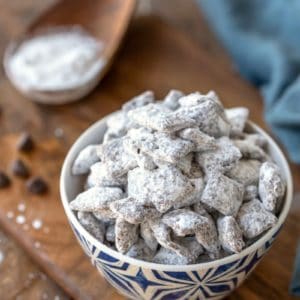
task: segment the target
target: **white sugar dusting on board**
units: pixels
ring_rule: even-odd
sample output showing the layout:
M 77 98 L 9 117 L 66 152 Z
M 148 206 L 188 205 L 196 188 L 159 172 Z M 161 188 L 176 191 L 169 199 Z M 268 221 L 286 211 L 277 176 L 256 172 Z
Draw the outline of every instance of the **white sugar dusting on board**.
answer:
M 36 230 L 42 229 L 41 228 L 43 224 L 42 220 L 38 219 L 34 219 L 32 222 L 32 227 Z
M 18 215 L 16 218 L 16 223 L 19 224 L 24 224 L 26 221 L 26 217 L 23 215 Z

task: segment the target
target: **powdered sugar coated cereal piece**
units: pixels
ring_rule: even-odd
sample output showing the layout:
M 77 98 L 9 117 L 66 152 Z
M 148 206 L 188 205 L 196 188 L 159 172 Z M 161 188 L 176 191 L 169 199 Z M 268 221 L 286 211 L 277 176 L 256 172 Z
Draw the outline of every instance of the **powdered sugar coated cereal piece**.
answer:
M 269 211 L 265 210 L 261 202 L 257 198 L 245 203 L 241 207 L 237 216 L 237 221 L 242 231 L 245 238 L 250 239 L 254 238 L 275 225 L 278 219 Z
M 98 240 L 101 242 L 105 241 L 104 240 L 105 231 L 105 227 L 103 222 L 97 220 L 91 213 L 79 211 L 77 215 L 79 221 L 82 226 L 91 234 Z
M 244 134 L 244 140 L 250 143 L 250 144 L 254 144 L 264 149 L 266 148 L 268 143 L 266 138 L 260 134 L 258 133 L 253 133 L 249 134 Z
M 186 265 L 189 263 L 189 259 L 186 257 L 178 255 L 173 251 L 172 250 L 161 247 L 154 257 L 153 258 L 152 262 L 159 264 L 176 265 Z
M 217 229 L 214 221 L 210 214 L 205 209 L 203 204 L 199 202 L 193 206 L 195 212 L 196 212 L 200 215 L 205 218 L 205 221 L 204 226 L 200 227 L 196 232 L 196 238 L 199 243 L 205 248 L 208 253 L 208 254 L 212 259 L 217 258 L 219 258 L 220 254 L 220 245 L 219 243 Z
M 122 176 L 118 177 L 112 177 L 110 173 L 111 173 L 108 167 L 105 163 L 101 162 L 98 162 L 91 166 L 91 168 L 90 173 L 87 179 L 87 180 L 86 184 L 87 188 L 96 187 L 120 187 L 126 184 L 127 182 L 127 175 Z
M 177 134 L 183 139 L 188 140 L 194 143 L 195 145 L 195 150 L 198 151 L 205 151 L 209 150 L 216 149 L 217 146 L 216 141 L 214 138 L 202 132 L 197 128 L 187 128 L 182 130 Z
M 123 138 L 115 139 L 99 146 L 97 153 L 105 165 L 106 163 L 106 168 L 111 177 L 120 177 L 124 175 L 131 169 L 135 168 L 137 165 L 135 158 L 131 155 L 126 152 L 123 145 Z
M 235 181 L 220 173 L 214 173 L 216 174 L 211 174 L 208 178 L 206 185 L 202 194 L 201 202 L 202 202 L 212 207 L 221 213 L 225 215 L 236 215 L 242 203 L 244 190 L 243 185 Z
M 108 128 L 104 135 L 103 139 L 103 143 L 107 143 L 109 141 L 113 139 L 120 138 L 124 136 L 130 128 L 133 128 L 137 125 L 129 119 L 126 112 L 120 111 L 118 111 L 108 117 L 106 123 Z
M 144 128 L 140 128 L 136 129 L 131 129 L 123 140 L 124 150 L 135 158 L 137 164 L 140 168 L 152 170 L 157 167 L 153 160 L 151 156 L 144 152 L 144 150 L 152 149 L 155 142 L 155 138 L 151 131 Z
M 241 252 L 245 245 L 244 241 L 243 240 L 243 234 L 236 221 L 233 216 L 223 216 L 225 217 L 220 217 L 217 222 L 220 242 L 224 250 L 230 253 L 237 253 Z
M 226 119 L 224 114 L 223 109 L 218 103 L 210 99 L 208 99 L 195 106 L 187 106 L 179 108 L 175 113 L 179 116 L 184 117 L 188 117 L 194 120 L 201 131 L 211 136 L 215 137 L 228 136 L 230 131 L 230 125 Z M 192 127 L 196 127 L 194 126 L 185 126 L 185 128 Z
M 195 159 L 194 157 L 192 163 L 191 161 L 191 166 L 190 170 L 188 174 L 186 174 L 189 178 L 193 179 L 198 178 L 203 178 L 204 176 L 204 174 L 201 168 L 197 162 L 196 163 Z
M 232 142 L 228 137 L 223 137 L 217 140 L 217 149 L 211 151 L 200 153 L 196 153 L 196 160 L 206 173 L 215 172 L 219 171 L 220 172 L 224 172 L 229 170 L 234 167 L 237 162 L 238 162 L 242 155 L 240 151 Z
M 239 149 L 242 154 L 243 158 L 250 159 L 256 159 L 261 161 L 265 161 L 269 159 L 268 155 L 265 153 L 263 149 L 258 146 L 254 144 L 249 143 L 247 140 L 234 140 L 233 142 L 235 146 Z
M 123 192 L 120 188 L 114 187 L 93 187 L 79 194 L 74 200 L 70 202 L 70 208 L 73 210 L 91 212 L 95 212 L 100 211 L 104 209 L 108 209 L 111 202 L 121 199 L 123 196 Z
M 194 256 L 195 260 L 196 260 L 197 257 L 204 252 L 204 251 L 203 247 L 199 244 L 195 237 L 196 236 L 190 236 L 186 237 L 176 237 L 175 241 L 185 247 L 189 250 L 192 256 Z
M 225 112 L 227 119 L 228 119 L 231 126 L 230 132 L 231 136 L 238 136 L 242 134 L 244 130 L 246 122 L 247 122 L 249 115 L 249 109 L 248 109 L 244 107 L 233 107 L 235 108 L 226 109 Z
M 179 168 L 185 174 L 190 174 L 192 165 L 193 157 L 194 157 L 193 153 L 190 153 L 185 156 L 184 156 L 178 160 L 176 164 L 175 164 L 177 168 Z
M 74 162 L 73 165 L 72 169 L 72 173 L 75 175 L 79 175 L 88 173 L 90 168 L 92 165 L 100 160 L 97 154 L 97 149 L 98 145 L 89 145 L 82 150 L 81 150 Z
M 202 94 L 199 92 L 197 92 L 191 93 L 179 99 L 179 102 L 181 106 L 195 106 L 200 104 L 208 100 L 212 100 L 218 103 L 221 103 L 217 100 L 216 95 L 213 91 L 210 91 L 210 92 L 206 94 Z
M 105 223 L 106 225 L 109 224 L 113 223 L 114 225 L 114 218 L 116 217 L 114 213 L 109 209 L 104 209 L 100 211 L 102 212 L 97 211 L 92 213 L 96 219 Z
M 171 240 L 171 229 L 159 219 L 154 219 L 149 221 L 149 224 L 156 239 L 159 244 L 163 247 L 169 249 L 173 251 L 178 255 L 189 258 L 189 250 L 186 248 Z
M 206 217 L 209 215 L 204 204 L 199 201 L 200 202 L 195 203 L 193 206 L 193 211 L 194 211 L 199 214 L 203 216 L 207 216 Z
M 174 241 L 183 246 L 189 250 L 189 263 L 195 263 L 197 259 L 204 251 L 203 247 L 198 242 L 195 237 L 196 236 L 190 236 L 186 237 L 176 237 Z
M 154 135 L 155 137 L 156 149 L 147 153 L 155 159 L 159 159 L 168 162 L 172 163 L 176 163 L 182 158 L 194 150 L 194 146 L 192 142 L 181 139 L 174 137 L 169 136 L 168 134 L 162 133 L 155 133 Z
M 121 218 L 117 218 L 116 220 L 115 229 L 115 233 L 116 237 L 115 242 L 117 250 L 122 253 L 126 253 L 138 239 L 138 234 L 137 232 L 138 226 L 127 222 Z
M 211 90 L 205 95 L 208 97 L 208 98 L 219 104 L 220 107 L 223 107 L 223 105 L 219 97 L 215 91 Z
M 151 228 L 149 224 L 149 222 L 145 221 L 144 222 L 140 224 L 140 234 L 143 239 L 149 248 L 150 248 L 155 251 L 157 248 L 158 244 Z
M 179 108 L 179 99 L 185 95 L 180 91 L 178 90 L 170 90 L 168 94 L 166 96 L 163 101 L 163 105 L 167 107 L 173 111 Z
M 258 198 L 258 186 L 254 185 L 248 185 L 250 186 L 246 186 L 244 192 L 244 196 L 243 200 L 244 202 L 252 200 Z
M 157 132 L 153 133 L 149 130 L 142 128 L 137 129 L 129 130 L 128 136 L 124 140 L 124 147 L 126 151 L 136 157 L 138 154 L 143 153 L 147 154 L 153 158 L 154 162 L 159 161 L 174 163 L 175 164 L 179 160 L 194 150 L 194 146 L 192 142 L 183 140 L 162 132 Z
M 261 162 L 257 160 L 248 160 L 242 159 L 237 162 L 237 163 L 233 168 L 226 173 L 227 176 L 246 186 L 251 185 L 256 185 L 258 184 L 259 176 L 259 171 L 261 166 Z
M 276 164 L 270 162 L 266 162 L 261 165 L 259 176 L 259 185 L 258 187 L 259 191 L 259 195 L 263 205 L 266 209 L 272 212 L 277 212 L 278 208 L 280 205 L 282 200 L 285 193 L 285 185 L 284 181 L 281 176 L 280 170 Z
M 204 224 L 206 220 L 201 216 L 194 212 L 188 209 L 176 209 L 178 210 L 173 210 L 163 215 L 162 220 L 162 222 L 166 224 L 168 227 L 172 228 L 173 232 L 178 236 L 183 236 L 195 234 L 196 231 Z
M 145 153 L 140 153 L 136 155 L 135 158 L 139 167 L 144 169 L 151 170 L 155 169 L 157 167 L 152 157 Z
M 167 115 L 167 114 L 171 112 L 168 108 L 161 105 L 162 104 L 154 103 L 156 104 L 152 103 L 145 106 L 137 108 L 128 112 L 128 117 L 133 121 L 142 126 L 146 128 L 158 130 L 162 130 L 163 129 L 162 125 Z
M 154 255 L 155 255 L 155 251 L 147 246 L 143 239 L 139 239 L 129 250 L 126 254 L 127 256 L 146 261 L 151 261 Z
M 153 207 L 144 205 L 139 203 L 138 201 L 131 197 L 130 197 L 123 199 L 112 202 L 109 207 L 118 217 L 123 219 L 130 223 L 134 224 L 138 224 L 144 221 L 145 220 L 147 220 L 159 217 L 161 214 Z
M 136 96 L 124 104 L 123 103 L 122 110 L 126 112 L 147 105 L 154 102 L 154 95 L 153 91 L 146 91 L 140 94 L 141 95 Z
M 147 204 L 151 203 L 155 206 L 157 210 L 163 213 L 169 209 L 182 198 L 193 191 L 193 186 L 185 176 L 174 166 L 161 166 L 160 168 L 150 171 L 139 168 L 129 171 L 128 176 L 128 195 L 136 199 L 142 203 Z
M 188 194 L 179 201 L 174 204 L 173 207 L 176 209 L 183 207 L 192 205 L 196 203 L 200 202 L 202 194 L 204 187 L 204 182 L 203 178 L 193 178 L 195 179 L 190 179 L 190 181 L 194 187 L 193 191 L 192 192 Z
M 115 224 L 111 224 L 108 226 L 107 227 L 105 235 L 105 239 L 109 242 L 115 242 Z
M 130 118 L 135 122 L 147 128 L 150 128 L 158 131 L 165 132 L 173 132 L 181 129 L 186 127 L 190 127 L 196 125 L 194 120 L 185 115 L 179 115 L 166 108 L 166 107 L 160 104 L 149 104 L 149 105 L 133 110 L 128 113 L 129 118 Z

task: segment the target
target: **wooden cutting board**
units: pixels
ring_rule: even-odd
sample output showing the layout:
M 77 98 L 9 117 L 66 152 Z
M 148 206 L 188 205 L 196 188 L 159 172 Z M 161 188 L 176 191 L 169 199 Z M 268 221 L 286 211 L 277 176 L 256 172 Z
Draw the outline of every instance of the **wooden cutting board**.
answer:
M 80 102 L 59 107 L 49 107 L 34 104 L 18 94 L 5 79 L 0 82 L 1 104 L 3 111 L 0 121 L 0 169 L 9 169 L 10 161 L 21 156 L 30 167 L 32 174 L 44 176 L 50 185 L 50 192 L 45 196 L 31 196 L 24 186 L 24 180 L 14 179 L 11 188 L 0 191 L 0 223 L 28 252 L 57 283 L 71 296 L 78 299 L 123 299 L 97 272 L 92 266 L 77 243 L 70 229 L 61 204 L 59 194 L 59 176 L 62 163 L 69 148 L 81 132 L 94 122 L 120 107 L 123 102 L 146 89 L 153 89 L 159 99 L 170 89 L 175 88 L 188 92 L 198 90 L 206 92 L 211 89 L 216 89 L 226 106 L 244 105 L 250 107 L 252 120 L 265 128 L 262 118 L 262 103 L 257 91 L 240 79 L 228 63 L 209 53 L 205 47 L 187 36 L 174 27 L 153 16 L 137 18 L 133 21 L 123 47 L 108 75 L 90 96 Z M 281 234 L 270 252 L 247 282 L 229 299 L 288 299 L 287 289 L 292 266 L 296 242 L 295 235 L 300 233 L 298 218 L 300 214 L 299 209 L 295 208 Z M 26 129 L 32 133 L 37 143 L 37 147 L 31 154 L 21 155 L 15 150 L 17 137 L 21 131 Z M 15 219 L 9 219 L 5 216 L 9 211 L 26 216 L 27 224 L 36 218 L 43 220 L 42 230 L 24 229 L 24 225 L 16 224 Z M 57 139 L 54 134 L 56 128 L 63 128 L 64 136 Z M 17 207 L 20 202 L 26 203 L 25 213 L 19 213 Z M 294 176 L 300 178 L 299 169 L 294 168 Z M 272 276 L 268 275 L 272 269 Z

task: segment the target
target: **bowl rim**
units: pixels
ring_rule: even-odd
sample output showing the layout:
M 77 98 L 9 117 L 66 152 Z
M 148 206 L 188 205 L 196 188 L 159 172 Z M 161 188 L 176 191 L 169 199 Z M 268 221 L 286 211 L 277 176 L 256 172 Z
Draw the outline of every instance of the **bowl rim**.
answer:
M 91 133 L 106 125 L 107 118 L 113 114 L 110 114 L 99 120 L 90 126 L 78 137 L 69 150 L 64 161 L 60 178 L 60 191 L 61 199 L 66 215 L 71 223 L 84 237 L 95 245 L 98 249 L 123 262 L 127 262 L 136 266 L 150 269 L 168 271 L 189 271 L 202 269 L 206 269 L 230 263 L 240 259 L 245 256 L 255 251 L 264 245 L 266 241 L 270 240 L 275 233 L 281 228 L 287 216 L 291 206 L 293 190 L 293 184 L 291 172 L 286 158 L 277 144 L 262 128 L 250 121 L 247 122 L 253 130 L 263 135 L 267 140 L 270 148 L 273 148 L 277 154 L 282 166 L 282 170 L 286 177 L 285 179 L 287 184 L 284 205 L 280 214 L 276 225 L 270 229 L 260 238 L 250 246 L 246 248 L 239 253 L 230 255 L 223 258 L 207 262 L 187 265 L 177 265 L 159 264 L 136 259 L 125 255 L 112 249 L 100 242 L 95 238 L 80 224 L 72 210 L 70 209 L 66 189 L 66 184 L 65 180 L 76 156 L 83 148 L 82 143 L 85 138 L 91 135 Z

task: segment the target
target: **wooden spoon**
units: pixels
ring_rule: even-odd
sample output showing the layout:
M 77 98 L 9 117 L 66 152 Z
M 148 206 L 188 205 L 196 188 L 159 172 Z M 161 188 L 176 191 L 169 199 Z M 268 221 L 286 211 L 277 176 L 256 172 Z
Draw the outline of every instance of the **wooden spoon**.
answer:
M 4 67 L 7 75 L 17 89 L 23 93 L 27 97 L 38 102 L 50 104 L 61 104 L 77 100 L 88 94 L 99 82 L 107 72 L 120 45 L 130 21 L 132 15 L 134 11 L 136 0 L 62 0 L 57 3 L 48 10 L 31 25 L 23 36 L 17 40 L 12 42 L 7 48 L 4 55 Z M 23 89 L 14 79 L 8 68 L 8 64 L 9 60 L 21 43 L 25 40 L 35 35 L 40 34 L 51 27 L 64 26 L 71 26 L 77 24 L 94 37 L 104 43 L 104 47 L 100 57 L 105 61 L 105 65 L 101 69 L 98 74 L 85 85 L 62 91 L 42 91 Z

